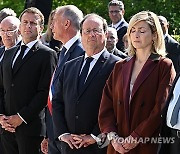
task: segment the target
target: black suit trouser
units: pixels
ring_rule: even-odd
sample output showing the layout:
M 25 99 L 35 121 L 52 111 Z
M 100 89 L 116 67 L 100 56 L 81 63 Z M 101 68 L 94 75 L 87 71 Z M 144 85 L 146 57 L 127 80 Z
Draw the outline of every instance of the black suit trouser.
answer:
M 22 135 L 22 133 L 14 132 L 16 133 L 11 133 L 7 131 L 4 131 L 1 135 L 1 139 L 3 150 L 5 154 L 39 154 L 40 152 L 40 145 L 42 141 L 43 137 L 37 136 L 32 136 Z

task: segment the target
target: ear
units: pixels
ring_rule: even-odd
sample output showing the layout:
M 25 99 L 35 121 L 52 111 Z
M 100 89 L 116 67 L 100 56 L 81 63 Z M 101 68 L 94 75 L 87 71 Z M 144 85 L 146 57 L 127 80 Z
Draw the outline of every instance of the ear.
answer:
M 40 35 L 43 31 L 44 27 L 42 24 L 40 27 Z
M 151 39 L 155 42 L 156 42 L 158 35 L 157 37 L 157 33 L 156 31 L 153 35 L 153 39 Z
M 66 30 L 67 29 L 70 27 L 71 23 L 71 21 L 70 20 L 66 20 L 64 25 Z

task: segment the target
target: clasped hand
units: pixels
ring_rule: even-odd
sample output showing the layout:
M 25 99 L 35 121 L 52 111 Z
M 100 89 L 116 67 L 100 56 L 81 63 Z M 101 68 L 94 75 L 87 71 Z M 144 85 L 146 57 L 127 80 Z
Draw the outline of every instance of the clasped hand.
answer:
M 3 128 L 7 131 L 14 133 L 17 126 L 18 127 L 23 122 L 19 116 L 18 115 L 14 115 L 10 116 L 1 115 L 0 118 L 0 123 L 2 127 Z
M 117 137 L 111 141 L 111 143 L 115 150 L 120 153 L 123 154 L 128 152 L 132 149 L 136 147 L 139 143 L 130 135 L 131 136 L 129 136 L 123 141 Z
M 95 143 L 96 142 L 91 136 L 91 135 L 82 134 L 80 135 L 71 134 L 67 134 L 63 136 L 62 135 L 61 140 L 67 143 L 70 147 L 72 150 L 75 146 L 76 149 L 78 149 L 82 147 L 86 147 L 90 145 Z

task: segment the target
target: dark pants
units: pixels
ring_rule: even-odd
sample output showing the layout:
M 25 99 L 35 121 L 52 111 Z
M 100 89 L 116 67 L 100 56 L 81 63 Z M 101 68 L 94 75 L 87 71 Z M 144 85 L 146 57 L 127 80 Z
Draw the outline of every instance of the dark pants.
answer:
M 171 130 L 171 137 L 175 137 L 175 141 L 174 139 L 175 142 L 172 144 L 170 144 L 169 148 L 170 154 L 180 154 L 180 131 L 179 131 L 172 129 Z
M 54 141 L 56 140 L 51 141 L 53 140 L 48 140 L 48 154 L 61 154 L 60 150 L 58 149 L 57 145 L 60 144 L 60 141 Z M 58 144 L 58 142 L 59 142 L 59 143 Z
M 40 145 L 43 138 L 44 137 L 36 136 L 28 136 L 20 134 L 16 132 L 17 133 L 11 133 L 7 131 L 4 131 L 1 135 L 1 141 L 4 153 L 7 154 L 39 154 L 40 152 Z

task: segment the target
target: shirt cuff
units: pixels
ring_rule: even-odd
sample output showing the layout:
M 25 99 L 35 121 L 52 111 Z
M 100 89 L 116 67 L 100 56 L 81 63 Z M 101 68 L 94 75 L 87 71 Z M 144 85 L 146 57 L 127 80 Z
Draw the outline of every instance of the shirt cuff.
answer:
M 28 123 L 21 117 L 19 113 L 17 113 L 17 114 L 26 125 Z
M 64 133 L 62 134 L 58 137 L 59 141 L 63 141 L 61 139 L 62 136 L 70 134 L 71 133 Z
M 101 142 L 101 139 L 100 138 L 95 136 L 96 135 L 90 134 L 93 139 L 97 142 Z

